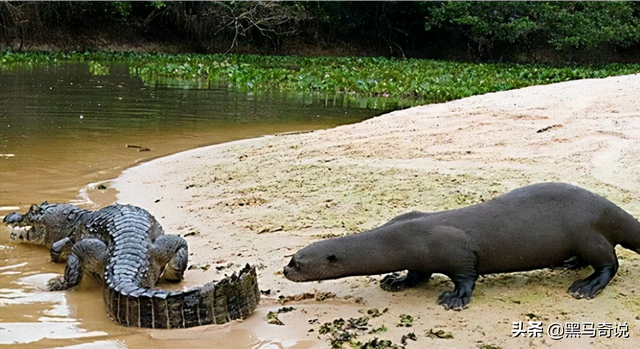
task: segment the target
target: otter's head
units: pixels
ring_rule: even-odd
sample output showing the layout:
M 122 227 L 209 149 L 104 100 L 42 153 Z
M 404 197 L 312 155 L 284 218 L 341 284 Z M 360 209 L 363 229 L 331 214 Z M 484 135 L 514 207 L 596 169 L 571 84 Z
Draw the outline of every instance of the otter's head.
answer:
M 28 212 L 23 215 L 15 212 L 11 213 L 4 217 L 3 223 L 10 228 L 10 238 L 17 241 L 43 245 L 50 247 L 55 242 L 67 236 L 69 232 L 68 221 L 69 213 L 73 210 L 73 206 L 65 204 L 50 204 L 46 201 L 40 205 L 35 204 L 31 206 Z
M 297 282 L 311 281 L 333 279 L 362 274 L 353 269 L 355 263 L 348 263 L 346 257 L 348 252 L 341 246 L 342 244 L 336 243 L 337 238 L 313 243 L 297 252 L 291 259 L 288 265 L 284 267 L 284 274 L 287 279 Z

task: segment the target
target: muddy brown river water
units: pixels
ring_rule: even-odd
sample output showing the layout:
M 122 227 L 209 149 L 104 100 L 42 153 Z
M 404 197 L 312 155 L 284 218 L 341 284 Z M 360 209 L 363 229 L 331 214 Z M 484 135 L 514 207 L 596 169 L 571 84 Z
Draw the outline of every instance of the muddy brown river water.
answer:
M 70 202 L 94 209 L 113 203 L 116 194 L 110 189 L 100 189 L 99 184 L 117 176 L 122 170 L 143 161 L 202 146 L 271 134 L 319 129 L 361 121 L 381 112 L 350 105 L 342 98 L 319 99 L 270 94 L 258 96 L 229 90 L 226 86 L 206 83 L 150 82 L 129 74 L 129 68 L 121 64 L 110 67 L 108 74 L 97 75 L 85 64 L 46 67 L 0 69 L 0 217 L 12 211 L 25 211 L 33 202 Z M 178 345 L 198 348 L 308 348 L 314 343 L 283 341 L 275 343 L 262 343 L 258 333 L 228 326 L 221 329 L 210 326 L 186 330 L 157 331 L 122 327 L 110 322 L 104 311 L 101 288 L 92 280 L 84 281 L 78 289 L 64 292 L 49 292 L 43 287 L 47 280 L 63 272 L 65 265 L 51 263 L 46 249 L 9 242 L 7 229 L 2 225 L 0 229 L 0 346 L 15 348 L 174 348 Z

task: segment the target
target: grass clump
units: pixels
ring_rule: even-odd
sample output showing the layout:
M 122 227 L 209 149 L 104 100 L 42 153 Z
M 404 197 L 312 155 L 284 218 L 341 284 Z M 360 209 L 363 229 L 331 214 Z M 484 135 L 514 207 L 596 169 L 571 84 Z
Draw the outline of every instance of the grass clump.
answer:
M 332 349 L 342 349 L 346 344 L 349 348 L 358 349 L 401 349 L 403 346 L 398 345 L 389 340 L 374 338 L 364 342 L 357 340 L 360 332 L 365 332 L 370 329 L 369 317 L 363 316 L 359 318 L 351 318 L 345 321 L 344 319 L 336 319 L 332 322 L 328 322 L 324 324 L 319 328 L 318 333 L 327 337 Z M 381 333 L 386 331 L 386 327 L 382 326 L 381 328 L 369 331 L 371 333 Z

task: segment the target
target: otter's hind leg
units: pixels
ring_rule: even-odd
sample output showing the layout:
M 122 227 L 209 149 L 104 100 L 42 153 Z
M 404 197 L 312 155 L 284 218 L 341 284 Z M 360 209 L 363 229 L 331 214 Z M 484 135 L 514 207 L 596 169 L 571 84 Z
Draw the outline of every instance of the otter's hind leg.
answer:
M 618 260 L 613 246 L 601 235 L 600 241 L 590 241 L 589 245 L 582 252 L 580 258 L 593 267 L 594 271 L 591 275 L 584 279 L 576 281 L 569 288 L 567 292 L 577 299 L 584 298 L 590 299 L 594 297 L 605 288 L 615 275 L 618 269 Z
M 412 270 L 408 270 L 408 272 L 403 276 L 392 274 L 385 276 L 380 282 L 380 286 L 383 290 L 390 291 L 398 291 L 406 288 L 413 287 L 421 283 L 430 280 L 431 274 Z

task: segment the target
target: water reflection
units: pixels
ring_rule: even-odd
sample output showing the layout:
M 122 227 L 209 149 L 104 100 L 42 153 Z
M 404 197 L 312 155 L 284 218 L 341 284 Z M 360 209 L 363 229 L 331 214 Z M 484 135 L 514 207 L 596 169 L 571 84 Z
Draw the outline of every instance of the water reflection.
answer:
M 67 201 L 75 196 L 79 188 L 86 184 L 115 177 L 123 169 L 137 162 L 196 147 L 287 131 L 325 128 L 366 119 L 379 111 L 345 107 L 339 99 L 329 101 L 278 94 L 252 95 L 228 90 L 225 86 L 156 81 L 147 85 L 138 77 L 129 75 L 129 67 L 122 65 L 110 66 L 107 75 L 94 75 L 86 64 L 0 70 L 0 206 L 25 206 L 46 199 L 53 201 Z M 140 147 L 127 149 L 126 144 Z
M 47 320 L 43 320 L 35 323 L 2 323 L 2 333 L 0 337 L 0 344 L 24 344 L 36 342 L 45 339 L 74 339 L 91 337 L 106 336 L 107 332 L 98 331 L 88 332 L 78 328 L 79 322 L 59 322 Z
M 329 99 L 299 98 L 280 94 L 254 95 L 231 91 L 219 85 L 158 80 L 149 84 L 130 74 L 127 66 L 119 65 L 109 67 L 83 64 L 24 69 L 0 70 L 0 216 L 15 210 L 25 211 L 29 205 L 47 200 L 51 202 L 92 201 L 99 207 L 112 203 L 116 193 L 109 189 L 101 189 L 99 183 L 117 176 L 123 169 L 138 162 L 200 146 L 282 132 L 325 128 L 359 121 L 381 112 L 349 107 L 349 102 L 338 97 Z M 197 348 L 223 347 L 228 348 L 309 348 L 314 342 L 292 340 L 281 342 L 263 341 L 247 330 L 209 326 L 185 330 L 159 331 L 128 328 L 116 325 L 107 318 L 102 301 L 101 287 L 87 277 L 78 289 L 61 292 L 46 291 L 45 282 L 64 271 L 64 265 L 50 262 L 48 252 L 42 248 L 9 242 L 7 229 L 0 224 L 0 343 L 19 348 L 134 348 L 139 347 L 172 348 L 181 345 Z M 254 320 L 257 327 L 263 324 L 256 316 Z
M 3 229 L 0 240 L 0 251 L 3 257 L 0 261 L 0 305 L 2 312 L 0 327 L 0 344 L 15 346 L 20 345 L 25 348 L 40 347 L 42 342 L 55 341 L 61 340 L 65 341 L 106 336 L 106 332 L 97 330 L 89 331 L 83 328 L 80 321 L 72 317 L 72 312 L 65 292 L 49 292 L 46 288 L 46 281 L 60 274 L 49 272 L 58 268 L 47 262 L 46 250 L 32 246 L 12 244 L 7 241 L 7 235 Z

